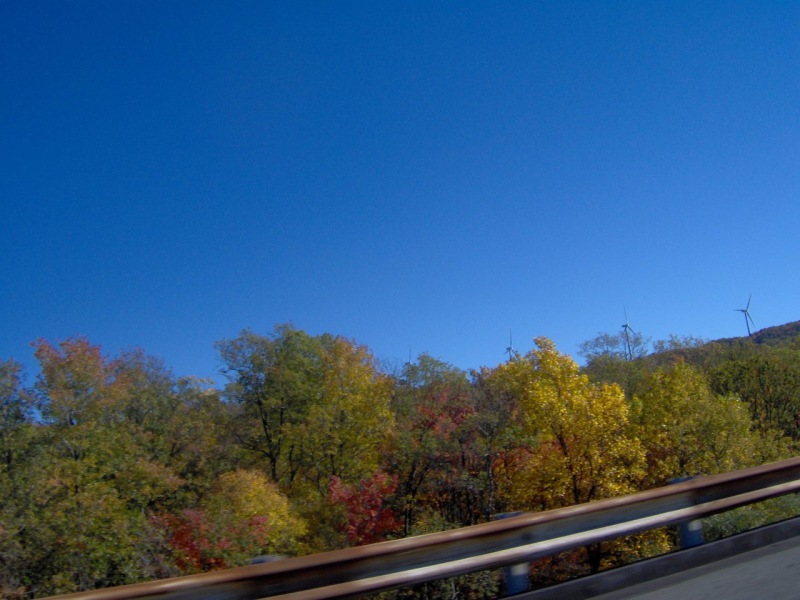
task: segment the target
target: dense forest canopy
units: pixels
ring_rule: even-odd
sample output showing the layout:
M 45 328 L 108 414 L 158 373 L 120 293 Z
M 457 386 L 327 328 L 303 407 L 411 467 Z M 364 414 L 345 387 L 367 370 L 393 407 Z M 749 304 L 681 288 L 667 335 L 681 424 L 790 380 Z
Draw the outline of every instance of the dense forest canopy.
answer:
M 193 377 L 176 377 L 162 362 L 138 349 L 110 357 L 86 338 L 34 342 L 41 372 L 30 386 L 15 361 L 0 361 L 0 593 L 6 598 L 30 598 L 242 565 L 261 555 L 297 555 L 485 522 L 504 512 L 545 510 L 665 485 L 673 478 L 723 472 L 792 455 L 800 438 L 800 327 L 793 323 L 743 339 L 711 341 L 675 337 L 652 344 L 640 335 L 601 334 L 583 345 L 584 367 L 558 350 L 550 339 L 536 338 L 534 348 L 497 366 L 467 372 L 426 354 L 388 373 L 367 348 L 339 335 L 311 335 L 285 323 L 266 335 L 246 330 L 217 344 L 225 383 L 221 388 Z M 581 571 L 595 571 L 669 549 L 675 541 L 662 531 L 593 546 L 540 564 L 535 579 L 542 584 Z M 455 587 L 470 597 L 491 597 L 499 583 L 493 574 L 460 577 Z M 434 584 L 405 596 L 443 597 Z

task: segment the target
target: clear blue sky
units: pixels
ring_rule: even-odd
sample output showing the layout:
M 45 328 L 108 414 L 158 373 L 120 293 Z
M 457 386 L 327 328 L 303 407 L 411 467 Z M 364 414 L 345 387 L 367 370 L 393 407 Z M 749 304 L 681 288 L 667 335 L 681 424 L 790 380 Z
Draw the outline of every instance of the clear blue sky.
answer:
M 534 336 L 545 335 L 573 356 L 579 343 L 603 331 L 618 332 L 627 315 L 633 328 L 657 340 L 674 334 L 714 338 L 746 334 L 740 309 L 752 293 L 751 314 L 758 329 L 800 319 L 800 4 L 789 2 L 288 2 L 68 1 L 2 0 L 0 4 L 0 315 L 0 358 L 19 360 L 33 373 L 32 340 L 84 335 L 112 354 L 135 345 L 160 358 L 177 374 L 220 378 L 214 342 L 249 328 L 263 333 L 288 320 L 312 334 L 331 332 L 365 343 L 381 360 L 401 362 L 424 351 L 465 369 L 502 362 L 511 329 L 517 349 L 529 350 Z

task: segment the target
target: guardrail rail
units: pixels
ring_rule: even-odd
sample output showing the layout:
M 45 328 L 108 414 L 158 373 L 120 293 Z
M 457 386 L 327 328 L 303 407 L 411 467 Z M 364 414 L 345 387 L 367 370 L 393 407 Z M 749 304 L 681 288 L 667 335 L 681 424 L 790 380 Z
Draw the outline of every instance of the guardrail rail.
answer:
M 670 526 L 800 490 L 800 461 L 800 457 L 738 471 L 699 478 L 626 496 L 537 513 L 527 513 L 505 519 L 459 529 L 219 571 L 53 597 L 62 600 L 129 600 L 134 598 L 168 600 L 254 600 L 264 598 L 287 600 L 319 600 L 357 596 L 529 561 L 566 550 L 660 527 Z

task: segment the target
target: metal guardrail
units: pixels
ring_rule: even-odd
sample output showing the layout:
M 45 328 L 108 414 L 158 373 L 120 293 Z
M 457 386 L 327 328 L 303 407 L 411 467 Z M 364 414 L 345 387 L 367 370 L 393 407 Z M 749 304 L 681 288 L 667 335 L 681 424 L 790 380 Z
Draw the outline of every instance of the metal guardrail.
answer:
M 676 524 L 800 490 L 800 457 L 761 466 L 692 480 L 627 496 L 538 513 L 530 513 L 494 522 L 437 533 L 220 571 L 60 596 L 60 600 L 129 600 L 134 598 L 168 600 L 208 599 L 221 600 L 254 600 L 267 597 L 283 600 L 306 600 L 342 598 L 377 592 L 532 560 L 570 549 L 652 529 Z

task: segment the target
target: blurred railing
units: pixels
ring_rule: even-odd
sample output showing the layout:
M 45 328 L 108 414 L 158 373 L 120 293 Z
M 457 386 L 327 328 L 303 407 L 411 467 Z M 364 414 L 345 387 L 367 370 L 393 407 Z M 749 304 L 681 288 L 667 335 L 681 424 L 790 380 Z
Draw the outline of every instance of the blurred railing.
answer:
M 659 527 L 670 526 L 800 490 L 800 457 L 758 467 L 696 479 L 627 496 L 538 513 L 530 513 L 484 524 L 443 532 L 202 574 L 59 596 L 59 600 L 124 600 L 138 598 L 169 600 L 252 600 L 263 598 L 301 600 L 343 598 L 403 587 L 532 560 L 567 550 Z

